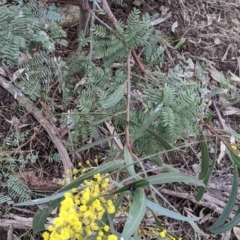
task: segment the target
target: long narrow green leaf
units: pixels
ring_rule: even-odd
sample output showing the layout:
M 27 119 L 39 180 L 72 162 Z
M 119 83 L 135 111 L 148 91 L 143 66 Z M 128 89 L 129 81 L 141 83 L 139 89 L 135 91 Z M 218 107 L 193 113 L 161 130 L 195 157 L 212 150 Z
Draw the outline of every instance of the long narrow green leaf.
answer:
M 125 145 L 124 150 L 124 158 L 126 163 L 127 169 L 129 173 L 130 176 L 136 176 L 136 174 L 133 163 L 132 157 L 129 151 Z
M 155 137 L 158 142 L 167 150 L 168 150 L 170 155 L 172 155 L 174 152 L 173 147 L 163 138 L 159 135 L 155 133 L 155 132 L 148 128 L 149 129 L 146 129 L 151 135 Z M 127 124 L 129 123 L 123 118 L 119 116 L 111 114 L 106 113 L 102 114 L 98 113 L 97 115 L 105 115 L 112 116 L 112 117 L 120 119 L 121 121 L 126 123 Z M 130 119 L 130 124 L 135 124 L 133 125 L 141 126 L 140 124 L 131 120 Z
M 164 174 L 152 176 L 141 180 L 135 181 L 115 191 L 114 194 L 119 193 L 130 190 L 133 186 L 136 189 L 142 187 L 155 184 L 161 184 L 166 183 L 179 182 L 190 183 L 195 184 L 201 186 L 205 186 L 203 182 L 200 180 L 192 176 L 190 176 L 178 173 L 164 173 Z
M 146 210 L 146 196 L 143 189 L 141 188 L 134 190 L 134 192 L 133 201 L 130 208 L 129 214 L 123 229 L 122 236 L 123 239 L 129 239 L 133 233 L 137 230 L 145 214 Z
M 159 135 L 154 132 L 150 129 L 147 129 L 147 130 L 151 135 L 155 137 L 158 142 L 159 140 L 159 142 L 165 149 L 169 151 L 169 153 L 168 151 L 169 155 L 173 155 L 174 151 L 172 146 L 164 139 Z
M 162 225 L 160 221 L 159 220 L 159 219 L 151 208 L 149 207 L 154 218 L 155 224 L 160 228 L 162 228 Z M 148 199 L 146 203 L 147 205 L 148 208 Z
M 210 179 L 215 166 L 216 159 L 217 149 L 217 141 L 215 144 L 215 150 L 213 158 L 213 161 L 209 169 L 207 174 L 203 180 L 203 183 L 207 186 L 208 183 Z M 205 192 L 206 187 L 200 187 L 198 193 L 194 196 L 196 200 L 196 201 L 200 201 L 203 196 L 203 195 Z
M 45 221 L 48 216 L 52 211 L 53 209 L 50 210 L 48 206 L 44 206 L 44 207 L 38 210 L 34 216 L 33 220 L 32 227 L 34 231 L 39 232 L 45 230 L 45 226 L 44 225 Z
M 72 154 L 77 153 L 82 151 L 87 150 L 100 144 L 119 136 L 123 134 L 117 134 L 115 135 L 109 136 L 96 141 L 92 143 L 87 144 L 78 149 L 75 150 L 69 153 Z
M 205 95 L 203 97 L 207 99 L 208 98 L 212 98 L 213 96 L 217 96 L 216 95 L 227 91 L 225 90 L 227 89 L 219 88 L 217 89 L 216 89 Z
M 104 108 L 110 108 L 116 105 L 122 98 L 125 92 L 126 87 L 126 83 L 125 83 L 121 85 L 120 85 L 116 91 L 108 98 L 102 106 Z
M 203 179 L 206 175 L 208 171 L 209 167 L 209 154 L 207 148 L 206 142 L 202 133 L 200 135 L 201 154 L 201 171 L 199 175 L 199 179 Z
M 235 154 L 232 150 L 233 149 L 228 149 L 230 152 L 231 158 L 235 164 L 236 164 L 239 169 L 240 169 L 240 157 Z
M 27 201 L 20 203 L 15 204 L 15 206 L 27 206 L 41 204 L 55 200 L 64 196 L 65 193 L 73 188 L 76 188 L 80 186 L 80 184 L 84 182 L 84 180 L 92 178 L 94 174 L 99 173 L 103 174 L 106 173 L 111 172 L 124 165 L 124 161 L 122 160 L 117 160 L 115 161 L 109 162 L 96 168 L 93 170 L 81 176 L 71 183 L 61 189 L 56 193 L 51 196 L 50 196 L 43 198 L 32 200 Z
M 219 234 L 224 233 L 230 230 L 240 222 L 240 214 L 237 214 L 233 219 L 233 220 L 223 226 L 222 227 L 211 230 L 211 232 L 215 234 Z
M 134 135 L 144 131 L 154 122 L 156 118 L 160 115 L 163 104 L 164 103 L 160 103 L 155 110 L 150 116 L 142 125 L 143 126 L 139 126 L 141 127 L 139 128 L 134 132 L 132 134 L 133 139 L 134 139 Z
M 213 232 L 212 230 L 214 230 L 223 224 L 228 217 L 231 212 L 235 202 L 237 194 L 238 184 L 238 178 L 237 167 L 238 166 L 234 165 L 234 172 L 232 188 L 231 193 L 229 197 L 229 199 L 223 211 L 220 216 L 215 223 L 211 226 L 209 228 L 210 231 Z
M 101 221 L 102 222 L 106 224 L 108 222 L 106 222 L 104 217 L 107 216 L 109 227 L 110 225 L 111 231 L 114 235 L 118 235 L 119 233 L 115 230 L 114 223 L 114 219 L 115 215 L 118 211 L 121 205 L 123 197 L 125 196 L 125 193 L 122 193 L 114 203 L 115 209 L 115 213 L 113 214 L 106 214 L 105 212 L 104 216 Z
M 228 133 L 232 136 L 235 136 L 236 138 L 240 138 L 240 134 L 238 133 L 233 130 L 220 130 L 227 133 Z
M 146 206 L 150 209 L 155 212 L 157 212 L 164 215 L 172 218 L 177 220 L 186 221 L 197 221 L 201 219 L 201 217 L 186 217 L 180 214 L 167 209 L 162 207 L 159 205 L 149 200 L 146 201 Z
M 16 206 L 29 206 L 41 204 L 47 203 L 54 200 L 62 198 L 60 199 L 62 199 L 65 193 L 69 191 L 70 190 L 66 190 L 66 191 L 54 194 L 53 195 L 42 198 L 31 200 L 27 200 L 29 201 L 21 202 L 13 205 Z

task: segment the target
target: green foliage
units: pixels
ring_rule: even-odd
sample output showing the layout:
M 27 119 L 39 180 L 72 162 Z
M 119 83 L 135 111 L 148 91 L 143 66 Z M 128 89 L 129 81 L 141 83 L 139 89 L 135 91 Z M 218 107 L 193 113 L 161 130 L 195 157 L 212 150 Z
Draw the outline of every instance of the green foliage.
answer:
M 40 30 L 38 24 L 35 24 L 39 21 L 35 18 L 31 18 L 31 14 L 30 9 L 26 8 L 22 8 L 21 6 L 13 6 L 9 7 L 5 6 L 0 6 L 0 20 L 1 24 L 0 35 L 0 56 L 1 54 L 0 60 L 9 64 L 18 64 L 21 54 L 28 49 L 32 41 L 33 37 L 35 37 L 38 31 Z
M 1 194 L 0 195 L 0 203 L 12 204 L 14 202 L 19 202 L 29 200 L 31 197 L 31 192 L 28 188 L 25 183 L 17 172 L 18 172 L 24 169 L 26 165 L 26 160 L 21 158 L 22 157 L 17 158 L 17 159 L 8 155 L 6 151 L 3 151 L 1 148 L 0 153 L 0 167 L 1 171 L 0 176 L 0 181 L 2 184 L 1 188 L 3 189 Z
M 55 153 L 51 154 L 48 158 L 48 160 L 51 164 L 52 163 L 60 162 L 61 161 L 61 157 L 60 157 L 59 153 Z
M 140 10 L 134 9 L 132 13 L 128 16 L 127 23 L 128 27 L 126 29 L 122 22 L 119 23 L 115 30 L 98 25 L 95 25 L 94 32 L 94 49 L 95 47 L 94 56 L 96 58 L 102 58 L 105 66 L 110 66 L 114 62 L 120 62 L 124 60 L 129 53 L 130 49 L 135 49 L 140 46 L 144 46 L 147 42 L 149 35 L 148 27 L 146 22 L 140 20 Z
M 79 37 L 79 50 L 63 61 L 55 51 L 55 44 L 67 45 L 65 31 L 54 22 L 60 19 L 54 6 L 50 5 L 41 11 L 39 2 L 32 0 L 25 5 L 21 2 L 11 6 L 0 6 L 0 20 L 3 26 L 0 30 L 0 61 L 12 66 L 18 66 L 17 78 L 10 79 L 18 89 L 33 101 L 44 100 L 51 108 L 51 112 L 61 126 L 68 130 L 68 136 L 65 144 L 69 151 L 73 153 L 95 147 L 101 136 L 100 128 L 105 126 L 108 121 L 112 123 L 116 135 L 123 133 L 128 125 L 130 133 L 130 140 L 134 153 L 144 157 L 167 150 L 174 151 L 173 144 L 189 135 L 196 137 L 200 131 L 196 116 L 204 116 L 207 108 L 202 96 L 207 90 L 203 80 L 210 66 L 202 66 L 190 78 L 188 74 L 191 70 L 191 59 L 182 59 L 177 66 L 166 73 L 162 71 L 164 47 L 161 45 L 160 32 L 149 26 L 149 17 L 141 18 L 140 11 L 135 8 L 128 17 L 126 23 L 120 22 L 116 26 L 94 25 L 93 37 L 85 37 L 81 31 Z M 200 180 L 174 172 L 149 177 L 144 170 L 136 174 L 130 152 L 125 152 L 125 167 L 123 161 L 114 161 L 101 166 L 88 173 L 62 189 L 59 193 L 45 199 L 40 199 L 38 203 L 50 202 L 50 207 L 55 208 L 60 204 L 65 192 L 74 187 L 78 187 L 85 179 L 91 178 L 95 172 L 110 172 L 124 166 L 134 183 L 126 185 L 125 180 L 116 184 L 118 189 L 113 194 L 128 192 L 134 184 L 136 192 L 132 191 L 129 195 L 133 197 L 132 204 L 129 211 L 131 215 L 127 220 L 132 228 L 125 225 L 123 233 L 124 237 L 129 238 L 136 233 L 141 220 L 144 216 L 146 207 L 180 220 L 192 220 L 160 206 L 160 202 L 155 203 L 147 199 L 142 187 L 148 187 L 152 190 L 154 184 L 177 182 L 193 183 L 205 187 Z M 30 199 L 30 194 L 26 186 L 13 174 L 15 170 L 20 170 L 25 167 L 23 159 L 16 157 L 9 157 L 3 154 L 1 161 L 3 171 L 1 178 L 10 194 L 0 196 L 0 202 L 6 202 Z M 132 61 L 131 66 L 131 79 L 130 122 L 126 121 L 126 112 L 127 100 L 126 83 L 127 75 L 126 60 L 130 52 L 134 50 L 141 52 L 146 73 L 144 77 L 140 76 L 137 64 Z M 34 221 L 34 230 L 43 230 L 44 222 L 50 212 L 46 205 L 45 208 L 36 214 Z M 26 132 L 18 135 L 9 135 L 6 140 L 6 144 L 13 147 L 17 146 L 27 137 Z M 58 162 L 61 158 L 56 152 L 48 157 L 48 162 Z M 108 156 L 119 151 L 112 140 Z M 209 162 L 205 162 L 203 174 L 205 178 Z M 91 43 L 93 47 L 91 54 L 85 49 Z M 53 95 L 54 83 L 58 83 L 57 93 Z M 34 161 L 37 155 L 29 156 L 27 160 Z M 121 140 L 124 146 L 126 139 L 121 135 Z M 140 205 L 142 212 L 136 212 Z M 29 200 L 27 204 L 37 204 Z M 139 175 L 145 174 L 144 180 Z M 54 102 L 57 94 L 58 102 Z M 110 140 L 110 136 L 103 136 Z M 118 3 L 123 2 L 114 0 Z
M 123 3 L 123 0 L 111 0 L 111 1 L 120 5 Z
M 50 85 L 57 76 L 60 81 L 64 70 L 64 63 L 61 58 L 51 57 L 48 56 L 47 52 L 43 51 L 37 53 L 29 59 L 23 61 L 19 66 L 20 69 L 24 69 L 24 72 L 20 75 L 19 73 L 18 76 L 22 81 L 16 81 L 15 86 L 19 88 L 20 91 L 27 95 L 33 100 L 37 99 L 43 94 L 45 95 L 50 89 Z
M 61 40 L 62 37 L 65 37 L 64 33 L 56 23 L 47 24 L 46 20 L 60 20 L 60 16 L 57 12 L 55 7 L 51 5 L 47 7 L 42 9 L 39 1 L 31 0 L 26 6 L 20 1 L 15 5 L 6 5 L 0 6 L 0 20 L 1 24 L 0 35 L 0 61 L 5 62 L 11 65 L 16 65 L 20 63 L 23 57 L 24 59 L 27 51 L 32 51 L 34 47 L 37 43 L 41 43 L 41 45 L 46 51 L 51 52 L 55 51 L 54 44 L 57 42 L 61 44 L 66 44 L 66 42 Z

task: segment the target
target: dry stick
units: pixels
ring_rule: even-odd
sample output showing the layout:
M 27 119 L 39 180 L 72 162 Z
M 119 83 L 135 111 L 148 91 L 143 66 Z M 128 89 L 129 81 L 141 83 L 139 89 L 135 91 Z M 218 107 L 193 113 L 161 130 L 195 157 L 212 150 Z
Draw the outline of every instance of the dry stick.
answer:
M 102 0 L 102 4 L 105 8 L 107 11 L 107 13 L 110 19 L 113 21 L 114 25 L 117 25 L 118 21 L 115 17 L 110 8 L 108 4 L 107 0 Z M 131 50 L 132 55 L 134 59 L 142 73 L 143 77 L 144 77 L 146 72 L 144 67 L 136 53 L 135 50 Z
M 10 224 L 7 236 L 7 240 L 12 240 L 13 238 L 13 226 L 11 225 Z
M 20 229 L 26 229 L 26 230 L 31 228 L 32 226 L 32 221 L 29 217 L 26 221 L 25 219 L 23 220 L 18 220 L 20 219 L 15 220 L 14 218 L 14 220 L 10 219 L 0 218 L 0 226 L 2 227 L 6 227 L 13 226 L 13 228 Z
M 115 26 L 118 22 L 118 20 L 116 19 L 109 6 L 107 0 L 102 0 L 102 4 L 105 8 L 107 11 L 107 13 L 110 19 L 113 21 L 113 22 Z
M 19 103 L 22 106 L 29 112 L 33 115 L 36 120 L 41 124 L 48 134 L 58 151 L 61 157 L 63 164 L 64 170 L 70 182 L 71 178 L 72 179 L 70 173 L 68 173 L 70 169 L 70 171 L 73 169 L 73 165 L 70 159 L 66 149 L 62 142 L 62 140 L 56 135 L 58 135 L 58 131 L 55 125 L 51 124 L 37 107 L 35 107 L 31 100 L 25 97 L 22 93 L 3 77 L 1 75 L 0 78 L 0 86 L 1 86 L 13 96 Z
M 127 63 L 127 77 L 126 81 L 127 87 L 127 100 L 126 117 L 127 122 L 126 131 L 126 144 L 125 144 L 129 151 L 132 152 L 131 150 L 130 141 L 129 125 L 130 121 L 130 110 L 131 92 L 131 80 L 130 82 L 131 74 L 131 61 L 130 63 L 131 57 L 131 53 L 130 51 L 128 56 Z

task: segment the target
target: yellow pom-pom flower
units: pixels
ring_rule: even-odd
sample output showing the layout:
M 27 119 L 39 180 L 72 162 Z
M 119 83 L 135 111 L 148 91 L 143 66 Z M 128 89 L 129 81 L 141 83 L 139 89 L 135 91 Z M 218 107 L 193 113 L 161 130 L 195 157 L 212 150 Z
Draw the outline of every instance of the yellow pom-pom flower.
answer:
M 116 236 L 112 234 L 108 235 L 107 232 L 109 232 L 109 226 L 99 227 L 98 224 L 101 220 L 103 216 L 106 212 L 111 214 L 115 212 L 115 207 L 112 201 L 105 197 L 106 193 L 108 193 L 109 183 L 109 179 L 107 180 L 106 175 L 102 176 L 98 173 L 93 176 L 93 180 L 84 180 L 85 188 L 81 190 L 73 189 L 69 192 L 65 193 L 64 198 L 60 205 L 59 214 L 53 221 L 53 224 L 48 227 L 48 231 L 46 231 L 42 234 L 43 240 L 69 240 L 67 239 L 76 240 L 85 240 L 87 234 L 88 238 L 91 236 L 97 236 L 97 239 L 102 240 L 117 240 Z

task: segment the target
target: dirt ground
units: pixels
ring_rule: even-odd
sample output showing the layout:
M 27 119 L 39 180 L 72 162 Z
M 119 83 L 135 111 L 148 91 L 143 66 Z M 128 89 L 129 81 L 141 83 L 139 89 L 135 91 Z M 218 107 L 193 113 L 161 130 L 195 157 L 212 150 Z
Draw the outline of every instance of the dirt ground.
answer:
M 223 0 L 150 0 L 146 1 L 142 0 L 129 1 L 125 0 L 122 6 L 115 4 L 111 5 L 112 10 L 117 19 L 125 19 L 134 7 L 138 8 L 144 13 L 148 13 L 151 15 L 158 13 L 160 17 L 170 16 L 169 18 L 156 26 L 161 32 L 161 38 L 166 50 L 164 72 L 174 67 L 183 56 L 189 57 L 195 62 L 202 62 L 207 60 L 211 62 L 216 70 L 223 73 L 226 76 L 232 76 L 231 73 L 240 78 L 240 0 L 231 0 L 227 1 Z M 20 132 L 28 130 L 28 141 L 19 144 L 16 154 L 33 153 L 38 153 L 38 159 L 31 166 L 27 166 L 25 180 L 30 188 L 36 185 L 46 191 L 53 192 L 58 188 L 53 182 L 53 178 L 57 179 L 60 178 L 63 170 L 61 162 L 52 164 L 47 159 L 50 154 L 54 151 L 54 146 L 50 139 L 46 137 L 46 133 L 38 122 L 22 108 L 21 108 L 10 94 L 0 87 L 0 146 L 6 147 L 5 140 L 17 127 Z M 233 231 L 227 235 L 221 236 L 213 236 L 207 229 L 216 219 L 217 214 L 211 209 L 206 206 L 200 205 L 186 198 L 175 196 L 165 192 L 165 196 L 182 215 L 191 214 L 194 216 L 206 216 L 200 223 L 193 224 L 183 223 L 165 217 L 161 217 L 164 226 L 170 231 L 178 236 L 182 236 L 184 240 L 193 239 L 240 239 L 240 233 L 239 235 Z M 171 158 L 166 157 L 166 162 L 174 166 L 187 171 L 194 175 L 194 166 L 198 161 L 199 145 L 197 144 L 185 149 Z M 70 49 L 58 49 L 63 52 L 63 57 L 76 49 L 77 27 L 68 28 L 68 38 L 70 45 Z M 217 175 L 224 175 L 232 174 L 231 164 L 226 154 L 216 168 Z M 240 114 L 226 115 L 223 119 L 234 129 L 239 132 L 240 126 Z M 195 188 L 185 188 L 177 184 L 166 188 L 184 193 L 189 192 L 196 192 Z M 24 231 L 14 230 L 14 233 L 19 236 L 22 233 L 21 239 L 39 239 L 34 233 L 23 235 Z M 97 156 L 101 159 L 104 154 L 100 151 L 78 156 L 81 159 L 93 158 Z M 231 100 L 233 101 L 240 97 L 239 93 L 240 81 L 232 81 L 233 86 L 237 89 L 238 94 L 234 95 Z M 7 231 L 0 228 L 0 240 L 5 238 Z M 178 49 L 175 49 L 176 44 L 184 37 L 185 41 Z M 196 238 L 196 228 L 202 233 L 202 238 Z M 216 113 L 213 118 L 213 125 L 215 125 L 218 118 Z M 15 117 L 21 122 L 16 125 L 13 124 Z M 210 77 L 211 81 L 208 84 L 218 84 Z M 5 211 L 0 206 L 0 212 L 2 215 Z M 38 102 L 36 106 L 42 104 Z M 237 104 L 237 109 L 240 109 Z M 48 187 L 51 185 L 52 189 Z

